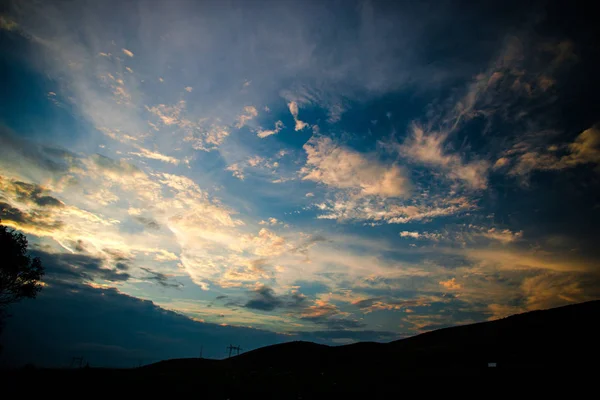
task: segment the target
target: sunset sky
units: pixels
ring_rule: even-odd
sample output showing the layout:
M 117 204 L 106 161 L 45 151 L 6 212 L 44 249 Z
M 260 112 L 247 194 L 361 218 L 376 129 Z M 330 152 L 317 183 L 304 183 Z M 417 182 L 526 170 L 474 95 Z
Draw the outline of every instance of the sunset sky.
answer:
M 0 216 L 2 223 L 25 233 L 47 271 L 41 296 L 13 307 L 3 335 L 8 362 L 64 363 L 81 354 L 97 364 L 116 365 L 187 356 L 223 357 L 230 342 L 246 349 L 288 340 L 311 340 L 332 345 L 362 340 L 388 341 L 443 327 L 495 319 L 521 312 L 595 299 L 600 297 L 600 135 L 598 54 L 593 22 L 575 24 L 576 11 L 537 4 L 530 7 L 430 2 L 411 3 L 332 1 L 131 1 L 59 2 L 15 1 L 0 13 Z

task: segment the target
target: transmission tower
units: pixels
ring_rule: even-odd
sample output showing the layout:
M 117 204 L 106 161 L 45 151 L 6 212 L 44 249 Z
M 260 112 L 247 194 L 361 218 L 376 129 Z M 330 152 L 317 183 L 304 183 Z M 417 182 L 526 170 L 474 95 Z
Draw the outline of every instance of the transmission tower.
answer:
M 83 366 L 83 357 L 73 357 L 70 366 L 72 368 L 78 365 L 78 368 L 82 368 Z

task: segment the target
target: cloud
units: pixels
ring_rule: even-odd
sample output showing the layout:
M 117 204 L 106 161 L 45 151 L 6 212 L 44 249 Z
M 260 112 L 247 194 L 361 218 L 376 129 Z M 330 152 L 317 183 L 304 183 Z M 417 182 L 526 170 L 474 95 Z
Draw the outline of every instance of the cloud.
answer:
M 508 158 L 504 157 L 501 157 L 497 159 L 493 166 L 493 168 L 494 170 L 501 169 L 509 165 L 510 164 L 510 160 Z
M 279 133 L 284 127 L 283 122 L 279 120 L 275 122 L 275 128 L 272 130 L 260 130 L 256 133 L 259 138 L 263 138 Z
M 15 196 L 17 201 L 40 207 L 64 207 L 64 203 L 56 198 L 49 195 L 50 191 L 43 187 L 35 184 L 7 179 L 0 176 L 0 190 Z
M 206 292 L 187 284 L 180 297 L 196 296 L 193 305 L 173 302 L 172 308 L 204 320 L 206 300 L 225 291 L 240 312 L 227 309 L 226 323 L 261 324 L 288 331 L 330 328 L 336 340 L 363 336 L 339 335 L 342 329 L 372 328 L 380 322 L 371 315 L 360 321 L 355 313 L 399 311 L 418 293 L 449 313 L 470 312 L 482 319 L 488 316 L 487 304 L 525 306 L 529 297 L 533 306 L 587 298 L 595 285 L 572 285 L 596 265 L 575 250 L 559 257 L 528 231 L 531 215 L 512 223 L 518 204 L 493 216 L 498 204 L 516 193 L 511 188 L 493 187 L 527 152 L 535 153 L 533 165 L 594 166 L 597 133 L 591 131 L 572 141 L 531 146 L 511 153 L 500 151 L 525 129 L 538 129 L 530 115 L 546 116 L 565 83 L 556 68 L 571 61 L 578 44 L 562 43 L 533 53 L 526 41 L 512 41 L 487 69 L 477 61 L 489 53 L 490 38 L 504 37 L 505 32 L 480 17 L 479 11 L 460 16 L 463 33 L 440 44 L 437 32 L 452 30 L 457 18 L 448 17 L 446 7 L 427 14 L 420 5 L 395 13 L 368 2 L 337 16 L 321 4 L 262 7 L 242 4 L 243 20 L 227 6 L 217 8 L 184 2 L 168 8 L 159 2 L 142 7 L 116 1 L 113 8 L 25 2 L 15 13 L 19 33 L 29 38 L 26 71 L 38 70 L 48 82 L 60 83 L 42 91 L 45 105 L 49 89 L 65 105 L 46 128 L 29 119 L 33 136 L 76 147 L 78 154 L 23 140 L 26 131 L 0 135 L 0 165 L 7 180 L 43 187 L 39 194 L 23 189 L 0 190 L 2 215 L 51 252 L 65 251 L 98 259 L 98 268 L 145 277 L 161 286 L 167 277 L 188 278 Z M 301 135 L 258 140 L 282 131 L 282 120 L 289 109 L 297 131 L 311 126 L 299 118 L 336 124 L 336 139 L 326 139 L 317 132 L 305 146 L 306 162 L 302 169 Z M 153 289 L 137 279 L 119 280 L 107 272 L 80 272 L 94 267 L 79 266 L 70 272 L 97 285 L 118 286 L 132 294 L 153 298 Z M 400 109 L 373 109 L 373 99 L 395 102 L 399 92 L 415 107 Z M 468 63 L 456 65 L 462 54 L 436 51 L 438 45 L 449 49 L 471 38 Z M 433 93 L 458 93 L 444 84 L 465 78 L 471 83 L 461 93 L 446 99 L 431 99 Z M 409 120 L 414 120 L 391 153 L 382 153 L 389 131 L 395 136 Z M 460 321 L 454 314 L 446 320 L 415 319 L 400 329 Z M 129 348 L 122 343 L 101 343 L 86 337 L 83 348 Z M 455 276 L 461 286 L 458 299 L 440 284 Z M 328 288 L 317 293 L 304 292 L 300 278 Z M 91 128 L 82 133 L 69 124 L 71 112 Z M 511 225 L 471 227 L 488 216 Z M 558 275 L 525 284 L 522 279 L 548 272 Z M 236 294 L 260 287 L 272 289 L 240 299 Z M 245 182 L 227 185 L 225 169 Z M 135 43 L 135 58 L 124 55 L 120 49 Z M 387 223 L 407 224 L 402 230 L 372 226 Z M 270 121 L 259 121 L 259 110 L 267 110 L 272 109 Z M 536 73 L 527 59 L 549 65 Z M 412 115 L 426 103 L 424 121 Z M 482 23 L 487 26 L 483 37 L 475 35 Z M 567 289 L 563 299 L 556 289 L 563 283 Z M 295 223 L 293 227 L 282 227 L 280 219 Z M 534 299 L 537 289 L 551 294 Z M 340 230 L 356 233 L 357 237 L 339 235 Z M 340 18 L 355 21 L 340 28 Z M 334 220 L 349 224 L 335 227 Z
M 130 274 L 117 268 L 112 268 L 108 259 L 82 254 L 56 253 L 45 252 L 38 250 L 34 250 L 32 254 L 40 258 L 46 271 L 45 281 L 47 281 L 51 284 L 56 282 L 67 283 L 81 283 L 100 282 L 105 281 L 115 283 L 124 282 L 131 278 Z
M 298 104 L 294 101 L 289 101 L 288 106 L 289 110 L 293 117 L 295 122 L 295 131 L 300 131 L 308 127 L 309 125 L 298 118 L 299 109 Z
M 25 139 L 16 134 L 7 127 L 0 125 L 0 165 L 4 171 L 10 171 L 12 175 L 20 176 L 22 180 L 33 176 L 47 179 L 55 175 L 65 173 L 71 168 L 78 158 L 75 154 L 62 148 L 43 145 Z
M 282 301 L 275 296 L 272 288 L 263 286 L 254 291 L 255 297 L 247 302 L 245 305 L 246 308 L 250 308 L 259 310 L 264 311 L 272 311 L 276 308 L 282 305 Z
M 513 166 L 509 171 L 509 175 L 528 175 L 534 171 L 556 171 L 574 167 L 585 164 L 591 164 L 600 165 L 600 130 L 594 126 L 584 131 L 577 136 L 574 141 L 566 146 L 568 153 L 560 157 L 554 152 L 548 149 L 544 151 L 539 150 L 531 151 L 525 147 L 526 151 L 521 154 L 516 155 Z
M 343 147 L 335 143 L 330 138 L 321 136 L 313 137 L 303 146 L 307 154 L 306 164 L 301 171 L 304 180 L 314 181 L 338 189 L 353 191 L 362 196 L 378 196 L 383 198 L 392 197 L 404 197 L 410 192 L 411 184 L 404 170 L 396 165 L 387 166 L 379 162 L 371 155 L 365 155 Z
M 444 281 L 440 281 L 439 284 L 443 287 L 448 290 L 458 290 L 462 288 L 462 286 L 458 283 L 457 283 L 455 278 L 451 278 L 451 279 Z
M 325 325 L 330 329 L 334 330 L 339 329 L 354 329 L 363 327 L 366 325 L 359 321 L 347 318 L 348 313 L 342 312 L 337 306 L 322 299 L 317 299 L 314 304 L 304 308 L 298 317 L 302 320 L 307 321 L 320 325 Z
M 261 228 L 257 236 L 249 235 L 245 236 L 242 240 L 253 248 L 253 252 L 258 256 L 272 256 L 280 254 L 291 247 L 286 242 L 284 238 L 265 228 Z
M 227 171 L 231 171 L 233 176 L 241 180 L 244 180 L 247 174 L 251 171 L 260 177 L 264 177 L 265 175 L 270 178 L 275 174 L 277 169 L 281 166 L 276 156 L 269 159 L 256 155 L 248 157 L 244 160 L 241 160 L 229 165 L 226 169 Z M 277 183 L 284 180 L 290 180 L 293 178 L 280 178 L 277 180 L 272 180 L 271 183 Z
M 244 180 L 245 176 L 243 172 L 243 167 L 242 167 L 237 163 L 236 163 L 229 165 L 226 169 L 227 171 L 231 171 L 233 176 L 241 180 Z
M 223 143 L 230 133 L 228 127 L 224 125 L 217 120 L 212 120 L 207 118 L 195 120 L 188 116 L 187 103 L 185 100 L 181 100 L 173 105 L 160 104 L 150 107 L 146 105 L 146 110 L 158 118 L 157 122 L 163 126 L 170 127 L 178 127 L 183 137 L 183 141 L 191 143 L 193 149 L 209 152 L 217 149 Z
M 130 51 L 130 50 L 123 48 L 122 51 L 126 56 L 133 58 L 134 56 L 133 52 Z
M 245 106 L 244 109 L 244 114 L 238 116 L 238 121 L 235 126 L 235 127 L 239 129 L 246 125 L 247 122 L 258 116 L 258 112 L 256 108 L 253 106 Z
M 411 128 L 411 133 L 400 147 L 401 154 L 407 159 L 417 163 L 441 169 L 449 179 L 461 181 L 465 183 L 470 189 L 485 189 L 487 186 L 487 174 L 490 166 L 489 162 L 482 160 L 474 161 L 467 163 L 463 162 L 459 155 L 450 153 L 444 150 L 444 143 L 447 138 L 447 133 L 439 132 L 425 132 L 422 127 L 415 124 Z
M 591 293 L 584 286 L 590 282 L 590 277 L 576 277 L 572 275 L 549 272 L 525 278 L 522 283 L 521 288 L 526 299 L 525 306 L 527 310 L 533 310 L 550 308 L 559 306 L 568 303 L 576 303 L 595 299 L 595 296 Z M 599 279 L 594 277 L 593 280 Z
M 275 226 L 273 225 L 281 224 L 281 222 L 277 220 L 277 219 L 273 217 L 270 217 L 266 220 L 261 220 L 259 223 L 259 225 L 266 225 Z
M 41 367 L 62 367 L 65 354 L 85 352 L 85 358 L 94 367 L 117 367 L 128 368 L 139 363 L 149 364 L 158 360 L 185 357 L 198 352 L 198 342 L 203 344 L 205 357 L 218 359 L 224 357 L 223 349 L 232 342 L 236 342 L 243 338 L 243 346 L 246 351 L 272 344 L 293 340 L 302 336 L 286 336 L 264 330 L 199 322 L 176 312 L 160 307 L 151 301 L 139 299 L 125 294 L 113 288 L 97 288 L 79 284 L 59 284 L 45 288 L 34 302 L 23 302 L 15 306 L 14 316 L 3 332 L 3 363 L 17 368 L 29 362 Z M 42 331 L 40 325 L 48 327 Z
M 154 271 L 148 268 L 142 267 L 141 269 L 146 272 L 150 274 L 150 276 L 145 278 L 145 279 L 153 281 L 161 286 L 165 288 L 172 288 L 181 289 L 184 285 L 176 281 L 175 283 L 169 282 L 169 277 L 162 273 Z
M 367 298 L 353 301 L 351 304 L 361 309 L 365 313 L 370 313 L 376 311 L 392 311 L 405 310 L 411 307 L 429 307 L 433 300 L 424 298 L 418 299 L 402 299 L 386 296 L 381 296 L 379 297 Z
M 140 148 L 140 152 L 131 152 L 128 154 L 135 155 L 141 157 L 158 160 L 176 165 L 178 165 L 180 161 L 173 157 L 165 155 L 155 151 L 151 151 L 146 149 Z
M 6 16 L 2 15 L 1 17 L 0 15 L 0 29 L 8 31 L 13 31 L 17 29 L 18 28 L 18 24 L 14 21 Z
M 501 243 L 506 244 L 514 242 L 522 238 L 523 236 L 523 231 L 514 232 L 508 229 L 500 230 L 495 228 L 491 228 L 478 234 L 489 239 L 500 241 Z
M 162 124 L 167 125 L 187 125 L 186 120 L 182 120 L 181 117 L 182 112 L 186 109 L 186 103 L 184 100 L 180 100 L 177 104 L 173 105 L 158 104 L 158 105 L 151 107 L 146 106 L 146 109 L 151 113 L 158 117 Z
M 439 240 L 442 236 L 441 234 L 437 233 L 421 232 L 423 233 L 407 231 L 402 231 L 401 233 L 400 231 L 400 236 L 404 238 L 421 239 L 435 240 Z
M 147 228 L 153 230 L 158 230 L 160 229 L 160 225 L 158 222 L 151 218 L 140 216 L 135 216 L 134 219 L 138 222 L 145 226 Z
M 429 221 L 436 218 L 459 215 L 478 208 L 475 202 L 465 197 L 449 197 L 429 198 L 425 201 L 414 201 L 407 204 L 390 201 L 383 201 L 370 197 L 359 199 L 350 198 L 341 196 L 333 200 L 329 200 L 315 205 L 316 209 L 321 213 L 316 218 L 323 219 L 332 219 L 340 221 L 365 220 L 375 224 L 381 223 L 396 224 L 402 224 L 417 221 Z
M 7 179 L 0 175 L 0 219 L 3 219 L 3 224 L 29 232 L 36 233 L 42 235 L 49 235 L 63 228 L 64 224 L 63 219 L 64 214 L 70 212 L 60 200 L 48 195 L 48 191 L 44 188 L 38 185 Z M 1 201 L 4 196 L 7 201 Z

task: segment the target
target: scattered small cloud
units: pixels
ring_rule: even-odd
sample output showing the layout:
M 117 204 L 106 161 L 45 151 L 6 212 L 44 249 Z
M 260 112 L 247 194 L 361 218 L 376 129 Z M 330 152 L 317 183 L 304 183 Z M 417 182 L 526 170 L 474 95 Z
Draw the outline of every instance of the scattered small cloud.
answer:
M 448 290 L 458 290 L 462 288 L 462 286 L 458 283 L 456 282 L 456 278 L 451 278 L 451 279 L 444 281 L 440 281 L 439 284 L 443 287 Z
M 122 47 L 122 51 L 126 56 L 130 57 L 134 57 L 134 53 L 127 49 L 123 48 Z
M 406 238 L 418 239 L 420 240 L 424 239 L 436 241 L 440 239 L 443 236 L 439 233 L 421 232 L 402 231 L 400 234 L 401 237 Z
M 235 163 L 230 165 L 225 169 L 228 171 L 232 172 L 232 176 L 233 176 L 243 181 L 245 177 L 243 168 L 237 163 Z
M 165 155 L 155 151 L 151 151 L 140 147 L 138 152 L 130 152 L 129 154 L 144 158 L 153 159 L 176 165 L 180 164 L 180 160 L 170 156 Z
M 299 112 L 299 108 L 297 103 L 294 101 L 289 101 L 288 106 L 289 110 L 293 117 L 295 122 L 295 131 L 300 131 L 310 126 L 306 123 L 300 120 L 298 116 Z
M 256 108 L 253 106 L 245 106 L 244 109 L 244 114 L 238 116 L 238 121 L 235 126 L 235 127 L 239 129 L 246 125 L 247 122 L 258 116 L 258 112 Z
M 261 220 L 259 223 L 259 225 L 263 225 L 274 226 L 280 224 L 282 224 L 281 221 L 280 221 L 273 217 L 271 217 L 266 220 Z
M 149 280 L 165 288 L 171 288 L 180 289 L 184 286 L 180 283 L 175 281 L 170 281 L 168 276 L 162 273 L 154 271 L 148 268 L 143 267 L 139 269 L 151 274 L 143 279 Z
M 257 132 L 257 136 L 261 138 L 264 138 L 279 133 L 284 127 L 283 122 L 279 120 L 280 121 L 276 121 L 275 126 L 273 130 L 260 130 Z

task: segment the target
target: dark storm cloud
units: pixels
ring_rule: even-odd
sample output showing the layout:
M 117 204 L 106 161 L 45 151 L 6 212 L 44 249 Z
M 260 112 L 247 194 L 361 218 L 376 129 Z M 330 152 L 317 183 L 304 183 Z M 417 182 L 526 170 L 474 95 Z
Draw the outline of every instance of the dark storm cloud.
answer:
M 244 304 L 244 307 L 264 311 L 272 311 L 278 308 L 284 308 L 293 309 L 301 307 L 306 303 L 306 296 L 298 292 L 294 292 L 289 295 L 276 296 L 272 288 L 267 286 L 263 286 L 251 292 L 253 293 L 253 297 Z M 240 306 L 235 302 L 230 302 L 229 305 L 234 306 Z
M 154 282 L 165 288 L 172 288 L 181 289 L 184 285 L 180 283 L 175 281 L 170 283 L 168 276 L 162 273 L 154 271 L 148 268 L 142 267 L 140 268 L 151 275 L 143 279 L 154 281 Z
M 249 350 L 271 344 L 289 341 L 289 337 L 262 330 L 196 322 L 177 313 L 160 308 L 151 302 L 126 295 L 115 289 L 98 289 L 78 283 L 56 283 L 45 288 L 35 301 L 25 301 L 16 305 L 11 311 L 14 315 L 2 335 L 3 351 L 2 364 L 16 366 L 30 362 L 44 366 L 68 366 L 72 356 L 82 356 L 94 366 L 130 367 L 139 363 L 148 363 L 170 358 L 196 357 L 202 345 L 205 357 L 218 358 L 225 356 L 225 347 L 231 343 L 238 343 L 245 349 Z
M 44 188 L 36 184 L 28 183 L 17 181 L 7 181 L 12 183 L 12 188 L 15 192 L 19 201 L 30 203 L 34 203 L 41 207 L 62 207 L 65 205 L 59 200 L 46 194 L 48 191 Z
M 20 223 L 28 222 L 27 214 L 23 213 L 22 211 L 17 208 L 12 206 L 9 204 L 4 202 L 0 202 L 0 219 L 4 220 L 8 220 Z
M 24 212 L 17 208 L 5 202 L 0 202 L 0 220 L 4 220 L 6 222 L 13 222 L 21 226 L 28 226 L 34 228 L 41 228 L 51 230 L 60 229 L 63 225 L 62 221 L 48 222 L 44 211 L 38 211 Z
M 127 281 L 132 276 L 128 273 L 106 267 L 106 260 L 96 257 L 89 256 L 84 254 L 53 253 L 36 250 L 31 253 L 40 258 L 46 270 L 46 279 L 51 282 L 69 282 L 76 283 L 103 280 L 113 282 L 120 282 Z
M 4 346 L 2 361 L 3 365 L 18 366 L 31 362 L 39 366 L 67 366 L 73 356 L 82 356 L 93 366 L 126 367 L 137 366 L 140 361 L 144 364 L 172 358 L 196 357 L 202 345 L 205 358 L 221 358 L 226 356 L 225 347 L 231 343 L 238 343 L 247 351 L 263 346 L 295 340 L 310 340 L 332 345 L 335 340 L 365 340 L 388 341 L 396 338 L 393 333 L 381 331 L 354 331 L 334 330 L 311 332 L 296 332 L 292 337 L 262 330 L 197 322 L 177 313 L 160 308 L 151 302 L 126 295 L 115 289 L 101 289 L 74 282 L 56 282 L 43 290 L 35 301 L 25 301 L 14 306 L 13 315 L 1 338 Z
M 105 247 L 102 251 L 110 256 L 114 261 L 121 262 L 129 261 L 128 257 L 122 252 L 118 250 L 106 248 Z
M 244 303 L 243 307 L 257 310 L 270 312 L 279 309 L 285 309 L 292 315 L 302 320 L 311 322 L 315 324 L 327 326 L 330 329 L 354 329 L 366 326 L 362 322 L 346 318 L 340 311 L 336 305 L 320 301 L 311 301 L 303 294 L 297 291 L 287 295 L 277 296 L 271 287 L 263 286 L 252 292 L 252 298 Z M 240 301 L 230 301 L 224 305 L 232 308 L 240 306 Z
M 41 170 L 56 174 L 66 173 L 72 165 L 77 162 L 78 157 L 73 153 L 66 150 L 44 145 L 27 140 L 16 135 L 7 127 L 0 125 L 0 165 L 4 165 L 6 168 L 16 170 L 27 170 L 34 166 Z
M 282 300 L 276 297 L 272 288 L 264 286 L 259 288 L 254 291 L 254 298 L 246 302 L 245 307 L 265 311 L 271 311 L 283 304 Z
M 151 218 L 140 216 L 135 216 L 134 219 L 135 220 L 146 227 L 146 228 L 154 230 L 160 230 L 160 226 L 157 221 Z
M 118 262 L 120 263 L 116 263 L 115 267 L 119 270 L 124 271 L 129 270 L 129 265 L 124 263 Z
M 40 206 L 45 207 L 61 207 L 65 205 L 59 200 L 51 196 L 39 196 L 41 197 L 35 197 L 34 202 Z

